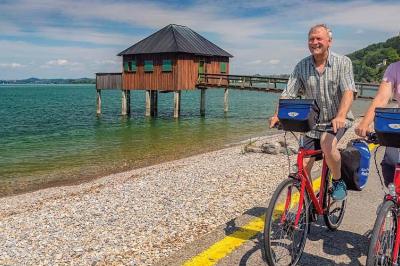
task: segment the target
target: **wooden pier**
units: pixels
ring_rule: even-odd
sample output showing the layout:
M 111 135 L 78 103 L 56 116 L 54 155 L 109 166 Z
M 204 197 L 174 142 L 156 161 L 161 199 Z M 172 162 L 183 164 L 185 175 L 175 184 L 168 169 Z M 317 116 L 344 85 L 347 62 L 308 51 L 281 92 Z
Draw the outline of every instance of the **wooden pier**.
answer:
M 264 92 L 281 93 L 288 81 L 288 78 L 268 76 L 260 76 L 213 74 L 199 74 L 196 86 L 193 90 L 200 90 L 200 113 L 203 117 L 206 112 L 206 93 L 207 89 L 224 89 L 224 112 L 228 112 L 229 108 L 229 89 Z M 121 115 L 129 115 L 131 102 L 130 90 L 124 90 L 122 84 L 122 73 L 96 73 L 97 114 L 101 114 L 101 90 L 108 89 L 121 90 L 122 94 L 121 107 Z M 158 90 L 144 90 L 146 101 L 145 116 L 156 116 L 158 103 Z M 355 82 L 358 90 L 356 98 L 363 99 L 371 99 L 374 97 L 367 95 L 366 91 L 376 91 L 380 84 Z M 174 117 L 178 118 L 180 113 L 181 99 L 181 90 L 169 91 L 165 90 L 161 92 L 174 93 Z

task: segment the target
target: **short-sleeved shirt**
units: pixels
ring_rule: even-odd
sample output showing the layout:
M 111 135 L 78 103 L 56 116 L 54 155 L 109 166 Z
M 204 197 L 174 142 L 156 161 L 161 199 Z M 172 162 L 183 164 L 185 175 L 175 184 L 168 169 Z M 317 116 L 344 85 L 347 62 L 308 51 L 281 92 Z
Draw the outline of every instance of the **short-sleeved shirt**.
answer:
M 398 103 L 400 106 L 400 61 L 399 61 L 389 65 L 384 74 L 383 80 L 391 83 L 393 92 L 393 97 Z
M 293 72 L 290 76 L 288 83 L 281 96 L 283 98 L 296 98 L 301 90 L 304 94 L 305 98 L 310 99 L 315 99 L 320 109 L 320 113 L 319 117 L 320 123 L 325 123 L 329 122 L 336 117 L 344 91 L 348 90 L 350 91 L 357 92 L 354 80 L 352 62 L 348 57 L 339 55 L 329 51 L 329 53 L 324 71 L 320 75 L 315 66 L 313 56 L 311 55 L 301 60 L 296 66 Z M 350 126 L 355 117 L 350 110 L 346 117 L 348 121 L 347 125 Z M 320 138 L 320 132 L 310 131 L 306 135 L 313 138 Z

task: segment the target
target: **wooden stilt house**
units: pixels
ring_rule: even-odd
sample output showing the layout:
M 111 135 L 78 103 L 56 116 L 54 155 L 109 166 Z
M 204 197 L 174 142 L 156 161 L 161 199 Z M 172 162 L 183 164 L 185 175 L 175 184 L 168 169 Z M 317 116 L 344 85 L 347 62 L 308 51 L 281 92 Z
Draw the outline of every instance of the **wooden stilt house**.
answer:
M 123 63 L 122 86 L 124 90 L 162 90 L 166 91 L 189 90 L 195 89 L 199 77 L 199 73 L 218 74 L 229 74 L 229 59 L 232 55 L 206 39 L 186 26 L 172 24 L 167 26 L 123 51 L 117 54 L 123 58 Z M 219 80 L 215 80 L 216 85 Z

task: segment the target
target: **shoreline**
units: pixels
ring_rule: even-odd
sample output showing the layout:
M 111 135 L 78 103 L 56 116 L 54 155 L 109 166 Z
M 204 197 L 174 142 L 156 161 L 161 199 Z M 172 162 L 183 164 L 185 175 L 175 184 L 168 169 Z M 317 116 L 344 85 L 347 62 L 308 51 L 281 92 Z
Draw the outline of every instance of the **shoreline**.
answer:
M 234 146 L 99 178 L 82 184 L 71 186 L 54 187 L 18 195 L 0 198 L 0 244 L 0 264 L 30 264 L 34 265 L 53 264 L 92 265 L 151 265 L 172 254 L 199 237 L 211 231 L 220 225 L 255 207 L 263 207 L 279 182 L 287 177 L 287 159 L 285 155 L 270 155 L 262 153 L 242 153 L 243 143 Z M 269 136 L 260 137 L 257 141 L 258 145 L 267 140 L 282 139 L 282 132 Z M 351 128 L 340 143 L 344 147 L 348 140 L 355 137 Z M 289 142 L 294 142 L 293 137 L 288 136 Z

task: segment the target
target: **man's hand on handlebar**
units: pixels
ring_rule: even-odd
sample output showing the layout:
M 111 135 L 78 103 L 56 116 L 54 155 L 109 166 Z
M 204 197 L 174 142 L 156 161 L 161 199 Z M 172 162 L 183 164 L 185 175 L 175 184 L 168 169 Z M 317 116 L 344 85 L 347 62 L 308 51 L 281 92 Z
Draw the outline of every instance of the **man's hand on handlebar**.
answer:
M 336 118 L 332 119 L 331 124 L 332 122 L 333 132 L 336 133 L 337 133 L 337 132 L 340 128 L 344 128 L 346 124 L 346 118 L 340 117 L 334 117 Z
M 270 123 L 269 127 L 272 128 L 276 127 L 277 126 L 279 122 L 279 117 L 278 119 L 277 115 L 275 115 L 270 118 Z
M 366 137 L 367 135 L 370 131 L 369 125 L 365 125 L 365 124 L 361 122 L 362 123 L 359 123 L 355 129 L 355 133 L 359 136 L 362 137 Z

